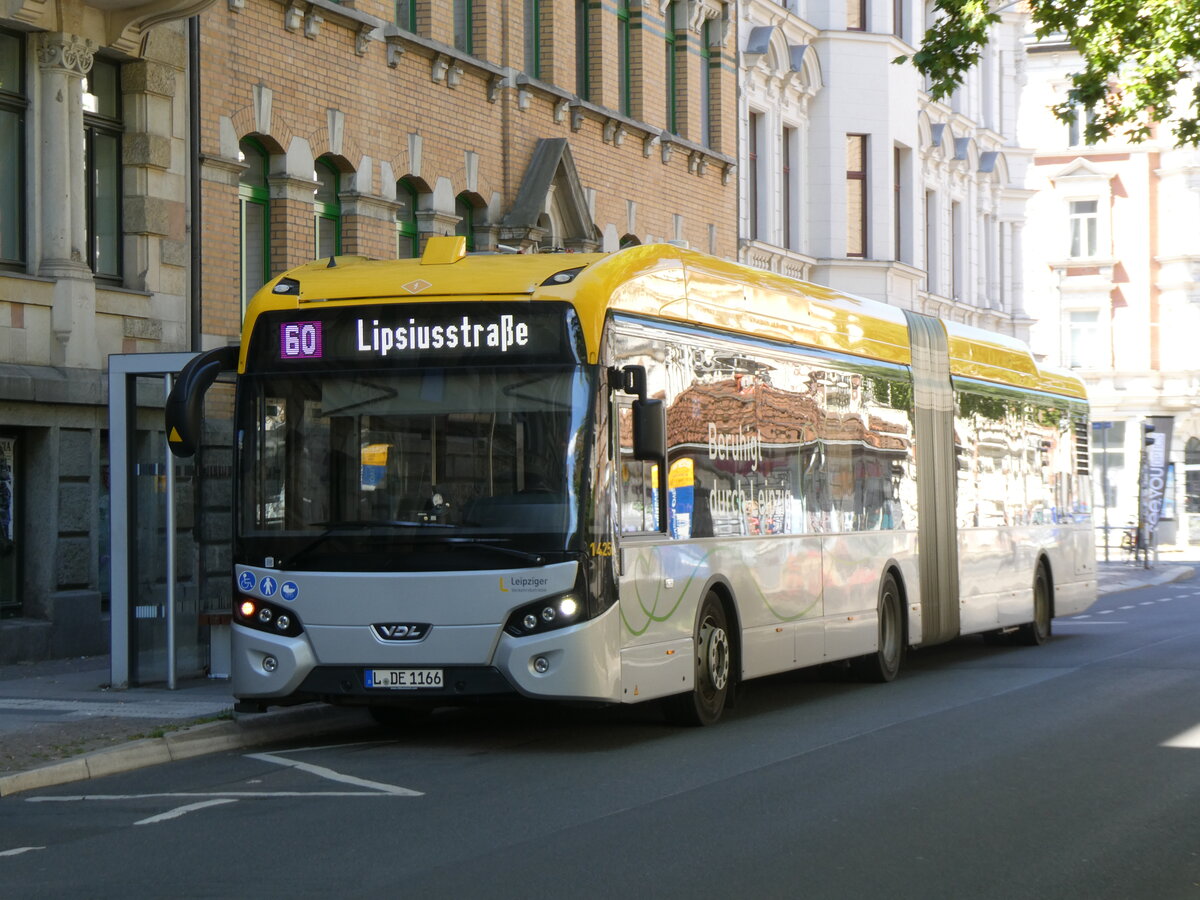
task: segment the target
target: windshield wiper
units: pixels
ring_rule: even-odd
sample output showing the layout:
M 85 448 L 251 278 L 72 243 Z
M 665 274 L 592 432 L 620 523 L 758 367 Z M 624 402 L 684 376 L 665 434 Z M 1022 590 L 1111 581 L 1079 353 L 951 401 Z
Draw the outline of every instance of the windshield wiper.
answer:
M 334 522 L 320 522 L 306 523 L 310 526 L 327 526 L 324 531 L 314 537 L 280 564 L 282 569 L 288 569 L 299 559 L 315 548 L 333 537 L 357 533 L 369 528 L 386 527 L 406 527 L 443 529 L 456 527 L 449 524 L 426 521 L 392 520 L 349 520 Z
M 453 537 L 445 539 L 446 544 L 477 547 L 518 558 L 530 562 L 535 565 L 545 565 L 544 557 L 538 554 L 510 547 L 499 545 L 486 540 L 468 537 Z

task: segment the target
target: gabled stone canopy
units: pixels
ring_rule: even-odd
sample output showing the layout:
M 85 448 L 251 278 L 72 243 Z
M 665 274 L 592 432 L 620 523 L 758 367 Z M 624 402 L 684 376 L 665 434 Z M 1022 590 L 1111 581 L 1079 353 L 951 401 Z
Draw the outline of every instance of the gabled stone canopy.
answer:
M 568 141 L 563 138 L 543 138 L 536 146 L 512 208 L 502 221 L 501 240 L 508 243 L 518 243 L 524 249 L 540 246 L 549 235 L 547 224 L 548 206 L 552 206 L 561 231 L 558 239 L 563 249 L 588 253 L 600 248 L 601 236 L 591 217 L 586 197 L 578 175 Z

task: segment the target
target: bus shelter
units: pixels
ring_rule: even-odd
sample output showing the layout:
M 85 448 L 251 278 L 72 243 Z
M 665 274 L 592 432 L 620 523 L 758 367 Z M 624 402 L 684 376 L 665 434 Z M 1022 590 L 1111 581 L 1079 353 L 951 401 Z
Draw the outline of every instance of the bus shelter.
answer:
M 118 688 L 163 681 L 173 690 L 179 678 L 228 674 L 228 601 L 211 589 L 205 576 L 206 558 L 220 567 L 220 551 L 213 562 L 212 544 L 228 546 L 228 534 L 210 535 L 206 543 L 202 521 L 206 514 L 202 477 L 207 472 L 228 477 L 228 464 L 201 454 L 192 459 L 180 459 L 169 453 L 164 426 L 164 404 L 176 375 L 195 353 L 181 352 L 110 355 L 109 360 L 109 408 L 111 495 L 111 684 Z M 227 521 L 218 511 L 211 517 L 214 524 Z

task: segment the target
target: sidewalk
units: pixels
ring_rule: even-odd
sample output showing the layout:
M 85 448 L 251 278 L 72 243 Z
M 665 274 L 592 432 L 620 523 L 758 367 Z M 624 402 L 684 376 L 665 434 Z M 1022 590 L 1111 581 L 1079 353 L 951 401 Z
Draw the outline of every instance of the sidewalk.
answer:
M 109 690 L 109 658 L 105 656 L 0 667 L 0 797 L 32 789 L 73 782 L 202 754 L 234 750 L 289 738 L 371 727 L 366 711 L 311 704 L 259 714 L 236 714 L 227 681 L 214 679 L 181 680 L 173 692 L 161 684 L 124 690 Z M 1200 561 L 1164 552 L 1149 570 L 1140 563 L 1120 561 L 1114 552 L 1110 562 L 1097 562 L 1099 592 L 1103 595 L 1191 578 Z
M 302 736 L 371 726 L 366 711 L 311 704 L 255 714 L 235 714 L 227 680 L 218 679 L 180 679 L 174 692 L 163 684 L 119 690 L 109 689 L 109 656 L 0 666 L 0 797 L 36 788 L 74 782 L 197 755 L 237 749 Z
M 1185 553 L 1168 551 L 1160 552 L 1156 561 L 1152 556 L 1149 569 L 1142 561 L 1129 561 L 1115 547 L 1110 552 L 1110 560 L 1106 563 L 1101 556 L 1097 563 L 1098 592 L 1102 596 L 1108 594 L 1150 586 L 1161 585 L 1191 578 L 1200 566 L 1200 557 L 1194 550 Z

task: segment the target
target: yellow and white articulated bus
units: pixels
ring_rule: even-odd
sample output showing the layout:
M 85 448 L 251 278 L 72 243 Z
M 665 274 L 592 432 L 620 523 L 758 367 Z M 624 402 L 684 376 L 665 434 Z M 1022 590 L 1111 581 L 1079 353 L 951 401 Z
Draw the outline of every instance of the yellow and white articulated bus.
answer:
M 243 709 L 311 700 L 370 706 L 379 719 L 496 694 L 613 704 L 661 700 L 670 719 L 699 724 L 716 722 L 739 681 L 844 659 L 870 680 L 894 679 L 906 650 L 976 633 L 1041 645 L 1050 635 L 1052 618 L 1086 610 L 1096 596 L 1085 390 L 1077 378 L 1040 369 L 1021 342 L 666 245 L 637 246 L 609 254 L 467 255 L 462 237 L 436 237 L 420 259 L 381 261 L 342 256 L 297 267 L 265 285 L 248 308 L 242 345 L 201 354 L 182 372 L 167 406 L 168 437 L 177 454 L 194 452 L 203 393 L 220 369 L 237 371 L 233 692 Z

